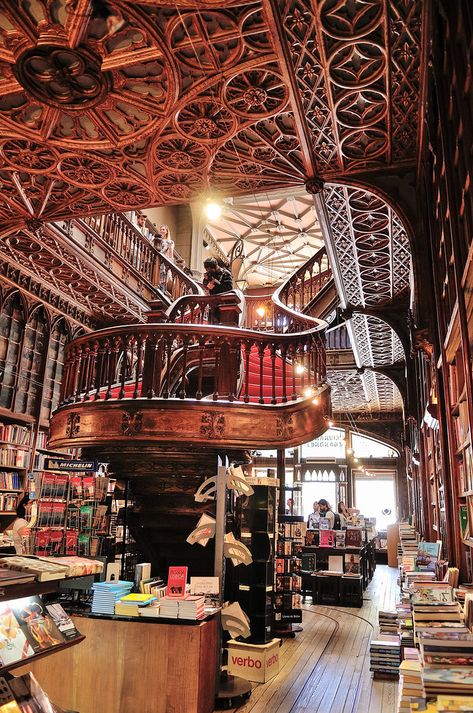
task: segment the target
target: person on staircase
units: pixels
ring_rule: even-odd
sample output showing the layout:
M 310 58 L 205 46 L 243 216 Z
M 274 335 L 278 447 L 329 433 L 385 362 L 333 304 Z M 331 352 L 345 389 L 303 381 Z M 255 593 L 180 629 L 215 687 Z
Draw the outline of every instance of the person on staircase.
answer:
M 219 267 L 217 260 L 213 257 L 209 257 L 204 262 L 205 273 L 203 280 L 203 285 L 209 295 L 216 295 L 228 292 L 233 290 L 233 281 L 231 273 L 225 268 Z M 212 324 L 220 324 L 220 311 L 218 305 L 211 308 L 209 315 L 209 322 Z

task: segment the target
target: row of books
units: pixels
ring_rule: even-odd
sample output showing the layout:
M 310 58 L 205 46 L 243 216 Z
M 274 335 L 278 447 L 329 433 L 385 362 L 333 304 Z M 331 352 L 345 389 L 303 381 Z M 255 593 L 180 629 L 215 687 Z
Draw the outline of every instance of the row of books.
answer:
M 22 489 L 23 485 L 23 481 L 22 477 L 19 472 L 13 471 L 2 471 L 0 474 L 0 489 L 17 490 Z
M 71 577 L 86 576 L 94 574 L 100 574 L 103 570 L 103 563 L 97 560 L 87 559 L 75 556 L 65 557 L 56 557 L 52 559 L 48 557 L 43 558 L 37 557 L 27 557 L 16 555 L 0 558 L 0 572 L 5 569 L 28 574 L 39 581 L 46 581 L 63 579 L 67 577 Z
M 67 556 L 93 557 L 99 555 L 101 542 L 103 538 L 92 533 L 80 532 L 74 529 L 64 529 L 45 528 L 33 530 L 30 537 L 30 550 L 33 555 L 45 557 L 50 556 L 54 556 L 63 554 Z
M 66 500 L 72 501 L 77 500 L 89 500 L 103 503 L 106 499 L 109 481 L 109 479 L 102 476 L 86 475 L 82 476 L 77 474 L 71 475 L 63 473 L 49 472 L 44 472 L 36 476 L 37 484 L 35 488 L 37 495 L 37 499 L 43 499 Z
M 30 444 L 30 438 L 31 432 L 28 427 L 15 424 L 10 424 L 0 423 L 0 441 L 6 441 L 13 444 L 27 446 Z
M 107 505 L 100 505 L 94 501 L 88 501 L 79 505 L 75 503 L 70 503 L 66 506 L 65 502 L 49 500 L 38 500 L 35 527 L 66 527 L 71 529 L 86 530 L 106 530 L 106 525 Z
M 0 466 L 6 466 L 20 468 L 28 468 L 29 451 L 9 445 L 4 445 L 0 447 Z
M 344 530 L 333 530 L 329 529 L 311 530 L 307 530 L 305 537 L 306 546 L 334 547 L 345 548 L 360 548 L 363 544 L 363 530 L 360 528 L 351 527 Z
M 5 512 L 10 512 L 14 513 L 16 510 L 18 504 L 19 496 L 14 494 L 0 493 L 0 511 Z

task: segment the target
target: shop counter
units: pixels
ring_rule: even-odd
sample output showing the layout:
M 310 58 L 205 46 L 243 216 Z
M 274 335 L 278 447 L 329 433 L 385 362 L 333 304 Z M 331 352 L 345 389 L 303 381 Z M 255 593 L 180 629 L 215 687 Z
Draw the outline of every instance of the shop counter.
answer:
M 220 624 L 220 614 L 216 614 L 201 622 L 190 622 L 150 620 L 135 620 L 101 617 L 74 617 L 74 622 L 80 633 L 86 637 L 83 642 L 58 654 L 55 660 L 43 659 L 19 669 L 20 674 L 31 670 L 52 700 L 64 709 L 87 713 L 131 713 L 136 710 L 142 713 L 212 713 L 214 708 L 217 662 L 217 641 Z

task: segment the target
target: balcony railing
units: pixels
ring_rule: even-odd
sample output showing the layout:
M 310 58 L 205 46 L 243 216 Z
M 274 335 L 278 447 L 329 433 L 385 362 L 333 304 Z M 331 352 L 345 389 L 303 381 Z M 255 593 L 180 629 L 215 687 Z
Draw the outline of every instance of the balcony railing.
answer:
M 264 334 L 250 330 L 217 326 L 166 324 L 148 324 L 105 329 L 75 340 L 67 346 L 62 386 L 61 405 L 78 402 L 118 399 L 190 399 L 267 404 L 281 404 L 307 397 L 307 388 L 317 388 L 325 382 L 325 350 L 323 338 L 317 330 L 288 335 Z
M 86 217 L 76 221 L 80 226 L 89 231 L 128 265 L 132 269 L 153 286 L 158 288 L 173 301 L 184 295 L 204 293 L 201 287 L 174 262 L 163 255 L 158 250 L 123 214 L 113 213 L 98 216 Z

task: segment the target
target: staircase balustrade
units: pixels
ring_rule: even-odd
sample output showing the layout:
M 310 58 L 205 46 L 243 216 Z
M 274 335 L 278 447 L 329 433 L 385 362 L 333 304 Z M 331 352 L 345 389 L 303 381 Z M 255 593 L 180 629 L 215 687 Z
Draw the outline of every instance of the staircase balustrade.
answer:
M 184 295 L 204 293 L 197 283 L 172 261 L 163 255 L 159 251 L 124 215 L 117 213 L 81 218 L 78 223 L 84 225 L 104 242 L 110 248 L 147 281 L 158 288 L 172 301 Z
M 275 405 L 308 397 L 307 390 L 324 384 L 326 371 L 324 342 L 320 334 L 314 330 L 291 335 L 263 334 L 250 330 L 218 326 L 163 324 L 151 324 L 109 328 L 75 339 L 67 346 L 62 385 L 61 405 L 92 400 L 170 398 L 222 401 L 236 401 Z

